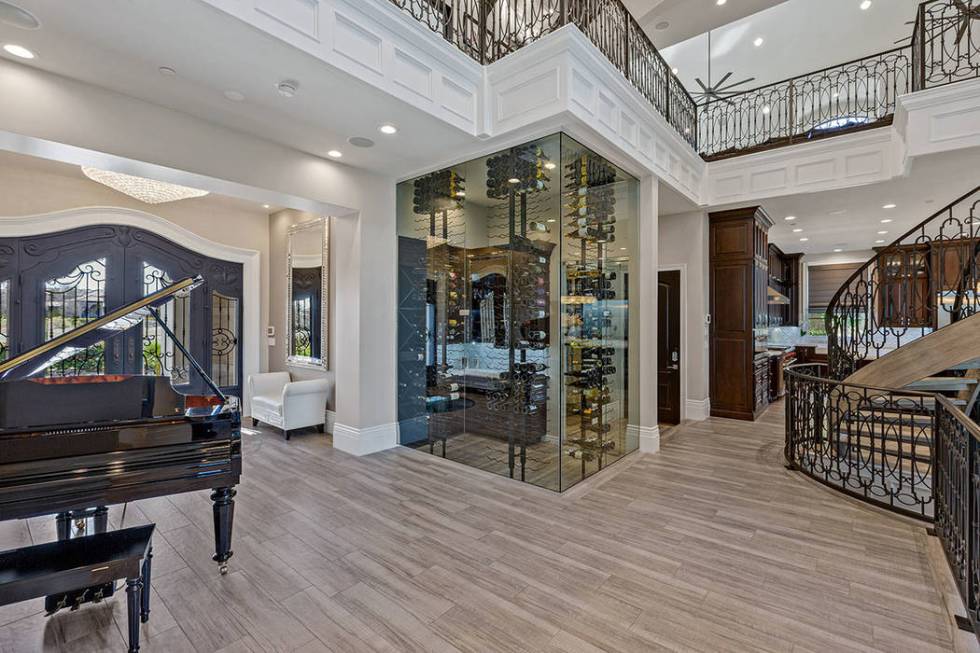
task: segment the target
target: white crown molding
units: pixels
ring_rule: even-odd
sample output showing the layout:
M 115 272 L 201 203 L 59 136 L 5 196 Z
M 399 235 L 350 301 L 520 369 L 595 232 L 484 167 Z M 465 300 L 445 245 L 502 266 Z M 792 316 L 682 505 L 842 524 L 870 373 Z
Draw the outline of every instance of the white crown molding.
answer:
M 155 214 L 130 208 L 92 206 L 26 216 L 0 216 L 0 237 L 21 237 L 47 234 L 100 224 L 131 226 L 147 230 L 208 257 L 243 264 L 243 313 L 242 336 L 243 379 L 259 371 L 263 332 L 261 325 L 259 302 L 255 300 L 260 296 L 260 252 L 219 243 L 206 238 Z M 243 414 L 249 414 L 250 398 L 246 395 L 243 399 Z

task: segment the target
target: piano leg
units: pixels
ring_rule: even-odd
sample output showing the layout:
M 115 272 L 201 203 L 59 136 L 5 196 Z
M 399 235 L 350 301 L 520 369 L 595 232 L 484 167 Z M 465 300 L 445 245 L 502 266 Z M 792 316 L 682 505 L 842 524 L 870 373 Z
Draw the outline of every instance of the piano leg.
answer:
M 216 552 L 213 558 L 219 565 L 219 571 L 223 575 L 228 573 L 228 561 L 233 554 L 231 547 L 232 530 L 234 511 L 234 498 L 236 491 L 229 487 L 215 489 L 212 494 Z

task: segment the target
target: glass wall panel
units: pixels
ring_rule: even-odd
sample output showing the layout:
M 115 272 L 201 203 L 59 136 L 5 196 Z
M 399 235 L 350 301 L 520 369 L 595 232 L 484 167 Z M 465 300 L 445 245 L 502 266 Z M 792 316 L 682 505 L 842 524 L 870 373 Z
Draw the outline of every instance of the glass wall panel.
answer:
M 569 138 L 556 135 L 401 183 L 397 191 L 399 248 L 398 371 L 400 442 L 465 464 L 555 490 L 567 488 L 639 446 L 634 429 L 628 429 L 628 283 L 637 205 L 637 181 Z

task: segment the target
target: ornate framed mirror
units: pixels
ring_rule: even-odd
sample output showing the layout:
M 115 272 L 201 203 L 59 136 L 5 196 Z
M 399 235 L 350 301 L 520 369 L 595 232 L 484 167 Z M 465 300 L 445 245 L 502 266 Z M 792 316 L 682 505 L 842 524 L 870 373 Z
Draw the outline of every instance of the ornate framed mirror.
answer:
M 328 339 L 329 305 L 329 218 L 319 218 L 291 226 L 288 233 L 287 280 L 287 365 L 329 370 Z

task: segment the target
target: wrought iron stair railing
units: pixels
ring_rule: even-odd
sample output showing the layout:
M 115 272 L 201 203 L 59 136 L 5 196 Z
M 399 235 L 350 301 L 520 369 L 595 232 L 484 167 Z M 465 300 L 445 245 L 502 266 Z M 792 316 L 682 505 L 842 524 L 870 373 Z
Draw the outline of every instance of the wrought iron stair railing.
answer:
M 939 211 L 878 252 L 849 278 L 830 301 L 825 317 L 831 378 L 844 379 L 862 366 L 905 344 L 980 311 L 980 185 Z
M 980 77 L 980 0 L 926 0 L 919 7 L 909 45 L 697 105 L 621 0 L 389 0 L 478 62 L 490 64 L 567 25 L 575 25 L 609 60 L 704 159 L 711 160 L 891 124 L 899 95 Z

